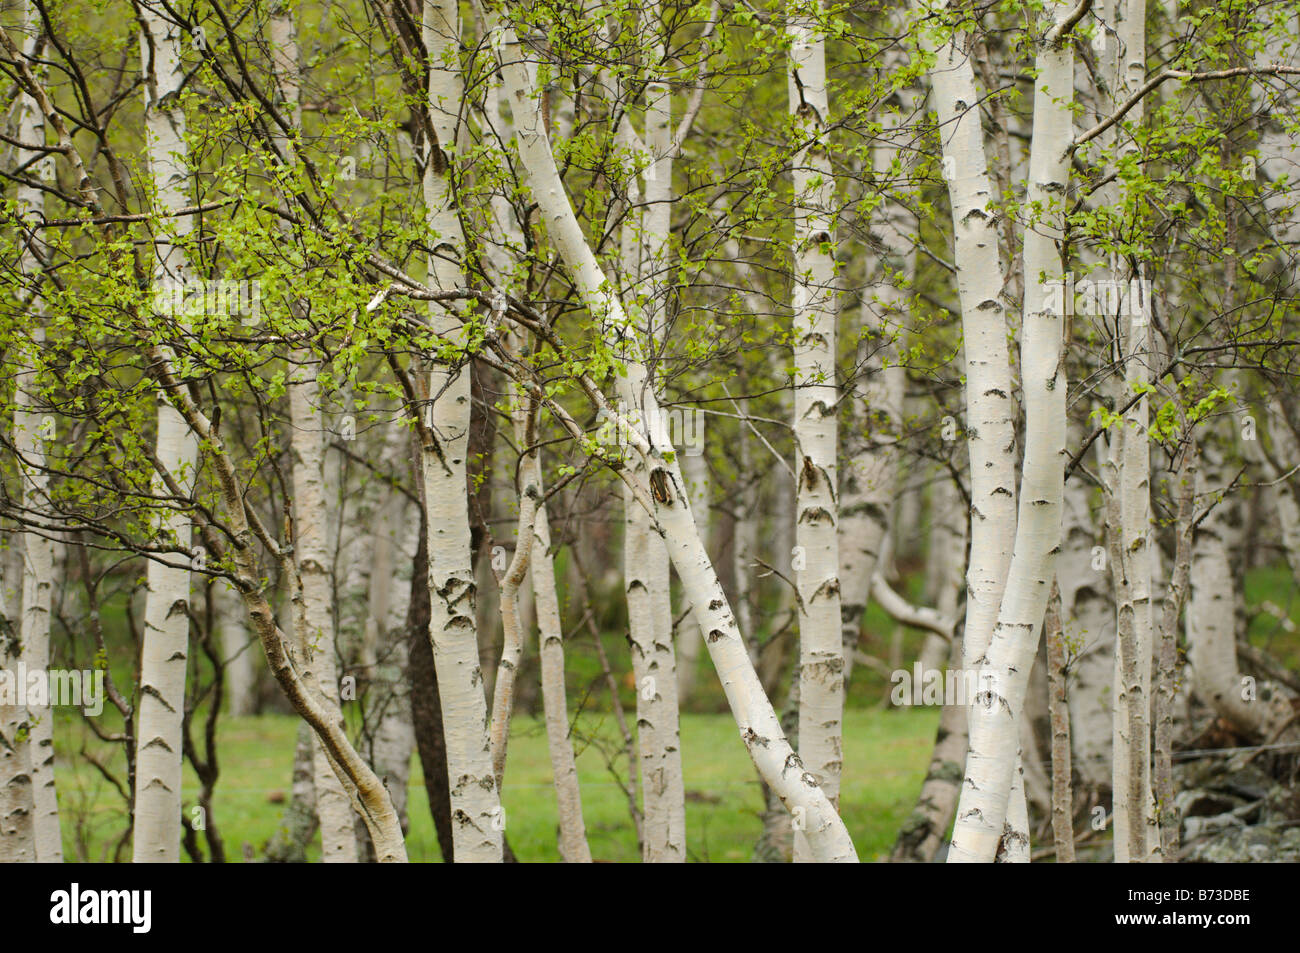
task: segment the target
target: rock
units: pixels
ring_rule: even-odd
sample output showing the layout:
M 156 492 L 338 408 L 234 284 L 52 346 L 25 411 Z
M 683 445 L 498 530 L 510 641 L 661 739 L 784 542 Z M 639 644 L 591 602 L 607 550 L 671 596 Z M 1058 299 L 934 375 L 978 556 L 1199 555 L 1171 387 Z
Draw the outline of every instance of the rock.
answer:
M 1300 828 L 1258 825 L 1253 827 L 1240 827 L 1225 831 L 1191 847 L 1186 858 L 1187 862 L 1202 863 L 1300 863 Z

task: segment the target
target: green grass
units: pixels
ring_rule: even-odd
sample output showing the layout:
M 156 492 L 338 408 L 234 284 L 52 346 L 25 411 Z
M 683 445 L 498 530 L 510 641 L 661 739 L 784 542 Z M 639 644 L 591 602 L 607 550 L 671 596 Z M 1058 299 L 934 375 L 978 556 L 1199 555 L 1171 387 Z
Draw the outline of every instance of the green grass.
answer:
M 846 711 L 844 731 L 846 765 L 840 808 L 863 860 L 873 860 L 890 848 L 899 825 L 912 806 L 926 769 L 938 715 L 937 709 L 881 710 Z M 760 828 L 761 801 L 755 773 L 729 714 L 688 714 L 682 717 L 682 745 L 687 794 L 687 843 L 691 861 L 748 862 Z M 222 769 L 214 800 L 214 814 L 230 860 L 240 860 L 245 842 L 258 852 L 276 829 L 287 800 L 297 719 L 286 715 L 221 719 L 218 748 Z M 123 799 L 79 753 L 83 744 L 100 756 L 109 751 L 78 722 L 67 718 L 56 725 L 57 773 L 67 858 L 111 859 L 112 845 L 124 827 Z M 520 716 L 513 724 L 504 787 L 508 842 L 521 861 L 557 861 L 555 801 L 544 729 L 540 720 Z M 625 795 L 605 763 L 608 753 L 621 768 L 620 743 L 612 716 L 591 712 L 578 718 L 575 733 L 585 821 L 593 856 L 600 861 L 635 861 L 638 855 Z M 417 761 L 413 758 L 408 851 L 411 861 L 441 860 Z M 184 799 L 187 813 L 194 803 L 199 785 L 187 766 Z M 120 748 L 108 763 L 121 773 Z

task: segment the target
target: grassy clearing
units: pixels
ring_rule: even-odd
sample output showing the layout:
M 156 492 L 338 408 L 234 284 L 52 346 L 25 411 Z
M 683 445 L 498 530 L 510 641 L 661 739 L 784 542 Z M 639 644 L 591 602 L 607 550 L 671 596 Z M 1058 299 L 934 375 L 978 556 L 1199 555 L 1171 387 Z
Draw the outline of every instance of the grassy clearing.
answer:
M 872 710 L 847 711 L 845 723 L 846 775 L 843 785 L 842 812 L 862 858 L 867 861 L 888 850 L 902 819 L 911 808 L 925 771 L 938 715 L 937 709 Z M 747 862 L 759 830 L 760 795 L 753 768 L 728 714 L 689 714 L 682 718 L 682 743 L 687 786 L 688 849 L 694 861 Z M 218 747 L 222 768 L 213 810 L 230 860 L 240 860 L 245 842 L 258 852 L 277 827 L 287 798 L 297 720 L 286 715 L 221 720 Z M 68 719 L 57 725 L 58 776 L 67 858 L 108 859 L 125 823 L 123 799 L 92 765 L 76 755 L 83 747 L 101 756 L 108 752 L 79 722 Z M 521 861 L 557 861 L 555 802 L 544 730 L 541 721 L 521 716 L 513 724 L 504 794 L 508 840 Z M 575 730 L 585 818 L 593 854 L 600 861 L 634 861 L 638 855 L 625 795 L 607 766 L 607 755 L 618 757 L 618 733 L 611 716 L 593 712 L 579 717 Z M 410 807 L 411 828 L 407 843 L 411 861 L 437 861 L 441 858 L 415 758 Z M 188 768 L 184 796 L 187 812 L 193 804 L 199 785 Z M 120 751 L 107 762 L 121 772 Z

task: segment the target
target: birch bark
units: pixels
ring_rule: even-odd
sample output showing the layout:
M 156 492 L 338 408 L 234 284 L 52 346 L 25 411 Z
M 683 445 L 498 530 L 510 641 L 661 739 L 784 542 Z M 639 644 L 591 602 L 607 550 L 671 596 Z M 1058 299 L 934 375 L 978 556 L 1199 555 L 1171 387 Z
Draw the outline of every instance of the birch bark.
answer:
M 813 775 L 806 771 L 784 737 L 778 719 L 760 685 L 722 589 L 695 528 L 675 454 L 659 432 L 649 439 L 634 429 L 629 435 L 635 451 L 645 456 L 656 493 L 648 501 L 697 618 L 747 749 L 759 770 L 788 806 L 802 817 L 815 860 L 856 862 L 856 854 L 843 824 Z M 625 375 L 619 377 L 620 396 L 631 406 L 644 405 L 649 419 L 657 419 L 658 405 L 652 390 L 645 386 L 646 372 L 620 300 L 609 292 L 609 284 L 586 241 L 557 171 L 526 64 L 528 58 L 511 28 L 494 23 L 495 44 L 516 123 L 519 153 L 548 230 L 592 314 L 602 321 L 616 350 L 627 354 Z
M 910 285 L 915 259 L 902 208 L 888 202 L 874 223 L 885 251 L 863 293 L 856 364 L 861 380 L 854 386 L 851 406 L 853 426 L 840 486 L 839 531 L 839 559 L 841 634 L 845 686 L 851 674 L 862 622 L 882 548 L 889 530 L 899 462 L 895 447 L 902 418 L 905 372 L 900 364 L 887 362 L 906 297 L 900 288 Z M 901 152 L 897 139 L 900 114 L 891 103 L 881 117 L 883 146 L 875 150 L 873 158 L 877 175 L 888 179 Z M 901 68 L 901 49 L 886 67 Z M 947 655 L 947 644 L 942 646 L 939 665 Z M 903 101 L 911 106 L 909 94 Z
M 954 228 L 954 246 L 965 355 L 967 438 L 971 478 L 970 545 L 962 667 L 976 672 L 984 660 L 1009 570 L 1016 520 L 1015 441 L 1005 309 L 1000 297 L 1004 274 L 993 213 L 988 207 L 993 198 L 977 104 L 980 100 L 969 55 L 962 48 L 970 39 L 958 32 L 940 47 L 933 38 L 921 33 L 922 48 L 937 58 L 929 76 L 941 133 Z
M 466 475 L 466 461 L 470 421 L 470 375 L 468 367 L 434 362 L 428 374 L 429 425 L 439 446 L 422 445 L 420 466 L 426 502 L 431 610 L 430 632 L 441 700 L 451 794 L 456 862 L 501 862 L 504 820 L 492 765 L 487 709 L 477 645 Z M 424 0 L 422 33 L 428 56 L 428 97 L 430 113 L 439 141 L 430 144 L 423 183 L 427 220 L 434 237 L 435 251 L 428 265 L 439 289 L 459 286 L 463 237 L 449 178 L 458 140 L 459 116 L 464 93 L 460 69 L 460 16 L 455 0 Z M 462 328 L 456 316 L 435 303 L 431 312 L 433 331 L 444 338 L 455 339 Z
M 792 0 L 787 8 L 787 32 L 790 42 L 789 107 L 800 146 L 792 161 L 794 227 L 792 293 L 794 360 L 794 434 L 796 450 L 796 546 L 802 554 L 794 569 L 799 621 L 800 669 L 799 755 L 832 804 L 837 804 L 843 757 L 842 732 L 844 674 L 839 573 L 836 348 L 837 301 L 833 211 L 834 181 L 826 140 L 829 117 L 821 0 Z M 811 856 L 801 830 L 795 830 L 795 861 L 807 862 Z
M 137 739 L 133 856 L 135 862 L 179 862 L 181 837 L 182 727 L 188 651 L 190 570 L 185 554 L 191 551 L 192 531 L 188 515 L 177 509 L 160 518 L 159 532 L 180 552 L 169 555 L 167 564 L 149 561 L 140 678 L 141 685 Z M 142 66 L 144 77 L 146 152 L 157 208 L 164 214 L 188 206 L 189 171 L 186 167 L 185 117 L 178 98 L 185 75 L 180 55 L 184 29 L 158 11 L 152 3 L 139 4 Z M 187 493 L 192 485 L 197 445 L 183 418 L 169 403 L 158 402 L 156 457 Z M 155 283 L 184 282 L 190 273 L 183 243 L 190 231 L 190 218 L 182 216 L 169 219 L 161 228 L 168 234 L 156 238 Z M 157 491 L 165 492 L 160 480 L 156 482 Z
M 28 743 L 31 773 L 36 860 L 41 863 L 61 863 L 63 859 L 58 805 L 54 774 L 53 715 L 52 698 L 42 704 L 27 702 L 27 719 L 30 729 Z M 47 671 L 50 658 L 50 626 L 53 579 L 53 542 L 42 533 L 28 532 L 23 535 L 23 569 L 20 636 L 21 656 L 29 673 Z M 16 386 L 14 420 L 14 443 L 20 463 L 23 511 L 38 515 L 48 511 L 48 482 L 42 418 L 37 405 L 35 366 L 29 362 L 20 374 Z M 34 336 L 38 344 L 44 339 L 39 330 Z M 39 308 L 39 297 L 33 303 Z
M 592 860 L 585 829 L 575 754 L 571 739 L 567 701 L 563 631 L 545 499 L 539 501 L 533 527 L 532 552 L 528 568 L 539 633 L 540 680 L 547 737 L 557 800 L 560 854 L 567 863 L 588 863 Z M 509 250 L 522 250 L 524 243 L 511 205 L 499 191 L 491 198 L 495 223 L 501 235 L 501 252 L 489 255 L 496 282 L 508 285 L 510 273 Z M 495 70 L 484 105 L 489 126 L 505 141 L 513 140 L 513 124 L 507 125 L 500 115 L 501 82 Z M 533 448 L 519 442 L 521 453 L 520 480 L 544 496 L 540 447 Z M 516 350 L 513 336 L 506 335 L 507 346 L 512 353 Z M 521 387 L 512 399 L 517 403 L 526 399 Z M 516 430 L 516 442 L 526 436 L 526 430 Z
M 339 697 L 336 657 L 335 592 L 333 583 L 325 452 L 325 426 L 317 377 L 318 359 L 310 349 L 298 348 L 292 353 L 289 380 L 293 501 L 293 542 L 298 586 L 293 606 L 305 681 L 317 694 L 318 703 L 340 730 L 345 729 Z M 314 787 L 324 863 L 357 863 L 358 855 L 352 808 L 341 780 L 336 774 L 324 745 L 317 738 L 313 746 Z M 281 5 L 271 18 L 270 32 L 277 85 L 295 129 L 301 126 L 299 103 L 300 73 L 296 27 L 292 11 Z M 294 165 L 294 142 L 278 136 L 278 144 L 288 165 Z
M 293 467 L 294 558 L 297 565 L 299 596 L 295 601 L 295 626 L 304 634 L 300 645 L 304 680 L 317 692 L 319 704 L 340 730 L 345 729 L 339 699 L 335 654 L 333 600 L 326 521 L 323 426 L 313 355 L 299 351 L 291 374 L 289 390 L 291 411 Z M 317 741 L 313 754 L 314 785 L 322 842 L 322 859 L 326 862 L 354 863 L 358 860 L 351 805 L 340 780 L 335 774 L 324 746 Z
M 970 750 L 949 862 L 992 862 L 1006 831 L 1008 800 L 1017 771 L 1018 723 L 1061 542 L 1066 422 L 1066 386 L 1062 358 L 1064 308 L 1054 307 L 1053 290 L 1060 292 L 1063 276 L 1057 247 L 1070 168 L 1066 150 L 1072 137 L 1073 55 L 1070 37 L 1062 37 L 1070 10 L 1064 2 L 1050 5 L 1049 28 L 1037 51 L 1033 128 L 1027 202 L 1038 220 L 1024 232 L 1024 270 L 1027 306 L 1022 331 L 1021 362 L 1026 419 L 1026 439 L 1014 549 L 996 625 L 980 673 L 980 697 L 972 708 Z
M 703 641 L 703 636 L 693 617 L 689 616 L 683 620 L 678 629 L 676 666 L 678 686 L 678 701 L 679 707 L 687 704 L 697 682 L 699 654 Z M 683 466 L 692 512 L 696 514 L 697 524 L 707 547 L 712 520 L 710 510 L 710 476 L 707 456 L 702 453 L 686 456 Z
M 1112 456 L 1106 469 L 1108 501 L 1107 536 L 1116 593 L 1117 631 L 1114 684 L 1113 769 L 1115 856 L 1116 862 L 1144 861 L 1158 845 L 1153 802 L 1150 792 L 1150 695 L 1153 621 L 1151 613 L 1150 466 L 1147 399 L 1143 397 L 1129 409 L 1112 441 Z M 1120 295 L 1126 305 L 1113 317 L 1118 328 L 1116 347 L 1123 386 L 1116 398 L 1120 403 L 1149 385 L 1149 306 L 1140 278 L 1144 271 L 1133 272 L 1112 256 L 1110 277 L 1134 293 Z M 1117 41 L 1106 47 L 1109 99 L 1112 109 L 1126 100 L 1145 82 L 1145 0 L 1107 0 L 1102 17 Z M 1119 143 L 1117 163 L 1138 148 L 1131 137 Z M 1127 121 L 1136 126 L 1143 120 L 1141 102 L 1128 113 Z M 1120 189 L 1109 185 L 1102 200 L 1117 201 Z M 1114 129 L 1109 138 L 1118 139 L 1119 129 Z
M 963 669 L 976 673 L 984 663 L 1010 569 L 1016 521 L 1015 442 L 1005 310 L 1000 298 L 1004 278 L 996 226 L 989 204 L 993 198 L 978 107 L 979 99 L 969 52 L 970 38 L 956 31 L 940 46 L 934 37 L 922 32 L 919 41 L 923 51 L 936 56 L 930 79 L 943 142 L 943 165 L 954 222 L 954 247 L 965 356 L 967 439 L 971 478 L 971 513 Z M 944 0 L 935 7 L 944 11 L 949 4 Z
M 49 512 L 49 478 L 46 468 L 45 441 L 55 435 L 46 431 L 40 408 L 38 372 L 34 355 L 22 354 L 16 379 L 13 433 L 21 484 L 22 511 L 39 517 Z M 53 584 L 53 542 L 42 533 L 28 532 L 22 535 L 23 557 L 20 616 L 19 647 L 28 672 L 42 672 L 48 669 L 50 654 L 50 625 Z M 53 710 L 50 704 L 34 705 L 29 702 L 26 718 L 31 730 L 26 745 L 30 771 L 36 861 L 43 863 L 59 863 L 63 861 L 61 832 L 54 773 Z M 27 309 L 32 326 L 32 346 L 40 350 L 45 341 L 42 287 L 43 254 L 34 229 L 28 231 L 19 266 L 33 291 Z M 34 97 L 20 91 L 17 126 L 20 143 L 45 143 L 45 126 Z M 20 218 L 43 217 L 44 193 L 20 182 L 16 190 L 16 212 Z M 33 4 L 24 3 L 23 54 L 32 61 L 43 26 Z
M 681 761 L 678 694 L 679 674 L 673 640 L 669 557 L 661 537 L 652 530 L 652 518 L 628 490 L 624 495 L 625 528 L 624 569 L 637 696 L 637 724 L 644 820 L 644 860 L 648 862 L 685 862 L 685 795 Z M 624 270 L 635 283 L 632 300 L 642 301 L 634 313 L 645 326 L 650 339 L 661 345 L 666 331 L 666 284 L 664 279 L 672 197 L 671 95 L 667 86 L 656 79 L 646 89 L 646 140 L 638 141 L 626 116 L 619 130 L 627 148 L 645 166 L 644 199 L 635 171 L 628 178 L 629 216 L 621 236 Z M 627 412 L 650 427 L 659 425 L 640 392 L 622 396 Z M 649 477 L 641 460 L 633 460 L 633 479 L 646 486 Z M 650 4 L 646 17 L 652 25 L 657 19 L 658 5 Z M 658 46 L 657 60 L 662 60 L 662 46 Z
M 36 852 L 29 742 L 25 743 L 19 735 L 26 730 L 27 716 L 23 707 L 16 704 L 0 704 L 0 863 L 36 862 Z M 0 668 L 11 672 L 19 656 L 17 613 L 12 606 L 21 590 L 11 585 L 8 552 L 0 552 Z

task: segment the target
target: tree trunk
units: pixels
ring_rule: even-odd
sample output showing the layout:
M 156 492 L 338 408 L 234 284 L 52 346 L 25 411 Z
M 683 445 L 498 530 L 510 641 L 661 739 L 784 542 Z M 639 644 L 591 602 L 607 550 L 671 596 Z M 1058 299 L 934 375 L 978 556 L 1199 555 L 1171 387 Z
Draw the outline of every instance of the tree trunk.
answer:
M 428 585 L 428 535 L 425 529 L 425 519 L 422 506 L 419 518 L 420 532 L 412 568 L 411 592 L 406 623 L 409 652 L 408 682 L 410 687 L 412 716 L 417 751 L 421 763 L 427 797 L 444 863 L 454 863 L 455 841 L 453 835 L 451 798 L 441 704 L 429 630 L 430 616 L 430 597 Z
M 1052 779 L 1052 823 L 1056 863 L 1073 863 L 1075 859 L 1073 821 L 1073 802 L 1070 731 L 1065 665 L 1066 653 L 1062 629 L 1059 591 L 1054 587 L 1045 618 L 1049 689 L 1049 706 L 1052 736 L 1051 753 Z
M 342 732 L 345 727 L 340 706 L 335 654 L 334 604 L 327 539 L 323 425 L 314 358 L 308 352 L 296 353 L 289 386 L 292 428 L 293 540 L 299 590 L 295 599 L 295 626 L 301 633 L 300 647 L 304 681 L 318 693 L 318 703 Z M 341 781 L 335 774 L 326 750 L 318 741 L 313 754 L 314 785 L 322 843 L 322 857 L 325 862 L 355 863 L 358 859 L 351 804 Z
M 421 473 L 427 516 L 430 605 L 430 633 L 437 672 L 450 784 L 456 862 L 501 862 L 504 820 L 492 765 L 482 667 L 479 662 L 467 498 L 466 457 L 471 414 L 469 365 L 434 363 L 427 376 L 427 423 L 438 443 L 421 445 Z M 423 34 L 430 61 L 428 88 L 430 114 L 438 139 L 425 166 L 423 187 L 428 224 L 440 244 L 441 254 L 430 255 L 429 267 L 438 288 L 457 288 L 463 271 L 458 260 L 464 242 L 447 168 L 456 143 L 463 90 L 459 64 L 460 26 L 458 5 L 451 0 L 424 0 Z M 441 305 L 433 304 L 431 314 L 433 331 L 449 340 L 461 336 L 461 322 Z
M 844 652 L 842 640 L 839 569 L 837 432 L 838 394 L 835 369 L 837 305 L 833 224 L 834 179 L 826 143 L 826 125 L 829 121 L 824 42 L 818 20 L 822 5 L 819 0 L 801 11 L 802 2 L 787 7 L 787 33 L 790 41 L 789 106 L 801 147 L 792 159 L 794 206 L 792 333 L 794 356 L 794 432 L 796 451 L 796 547 L 799 552 L 794 568 L 799 620 L 800 670 L 799 749 L 803 762 L 833 806 L 837 804 L 843 757 Z M 795 827 L 795 862 L 808 862 L 812 857 L 801 830 Z
M 46 471 L 45 441 L 56 436 L 47 430 L 39 405 L 36 355 L 19 355 L 20 366 L 15 383 L 13 431 L 21 485 L 21 504 L 23 511 L 39 518 L 49 516 L 49 475 Z M 19 645 L 28 672 L 45 672 L 49 667 L 51 604 L 54 580 L 53 543 L 44 533 L 30 532 L 22 534 L 23 566 Z M 63 859 L 59 812 L 54 775 L 53 712 L 52 704 L 34 705 L 29 702 L 26 718 L 31 730 L 26 746 L 30 773 L 36 860 L 42 863 L 61 863 Z M 20 259 L 21 270 L 33 290 L 27 307 L 34 348 L 42 349 L 45 339 L 42 286 L 45 254 L 38 245 L 34 230 L 30 231 Z M 45 126 L 36 102 L 29 94 L 20 93 L 17 127 L 19 142 L 45 144 Z M 23 219 L 43 215 L 44 196 L 41 191 L 19 183 L 16 192 L 16 213 Z M 32 3 L 24 3 L 24 55 L 33 57 L 43 26 Z
M 647 862 L 686 862 L 684 781 L 681 762 L 677 659 L 673 642 L 670 561 L 662 539 L 652 530 L 653 518 L 628 490 L 624 495 L 624 568 L 634 677 L 637 688 L 637 725 L 644 824 L 643 859 Z M 630 316 L 642 319 L 648 338 L 661 345 L 666 327 L 666 284 L 663 280 L 672 196 L 672 144 L 669 138 L 671 98 L 667 85 L 656 81 L 647 86 L 646 143 L 638 142 L 626 115 L 619 130 L 631 156 L 643 151 L 645 202 L 634 168 L 628 174 L 629 219 L 621 234 L 623 268 L 636 287 L 629 299 L 646 301 Z M 622 394 L 621 403 L 628 415 L 650 429 L 663 425 L 656 407 L 653 417 L 638 393 Z M 643 461 L 633 459 L 633 477 L 643 488 L 650 478 Z M 646 15 L 653 23 L 658 11 L 653 4 Z
M 1027 202 L 1040 211 L 1039 221 L 1025 230 L 1024 267 L 1027 306 L 1022 331 L 1021 363 L 1026 420 L 1026 439 L 1014 549 L 997 621 L 980 674 L 980 697 L 974 705 L 965 785 L 959 806 L 949 862 L 992 862 L 1006 831 L 1008 800 L 1017 771 L 1018 725 L 1061 540 L 1066 420 L 1066 387 L 1062 358 L 1064 307 L 1055 307 L 1051 291 L 1060 292 L 1063 280 L 1058 244 L 1070 169 L 1066 149 L 1072 137 L 1073 63 L 1072 39 L 1059 36 L 1069 12 L 1064 2 L 1052 4 L 1051 27 L 1037 54 L 1033 128 Z
M 167 564 L 151 559 L 147 569 L 147 592 L 141 660 L 134 819 L 134 862 L 179 862 L 181 835 L 182 729 L 188 651 L 191 525 L 187 512 L 170 509 L 160 520 L 159 533 L 176 551 L 166 555 Z M 184 114 L 178 101 L 184 73 L 180 58 L 182 28 L 145 3 L 140 8 L 145 95 L 145 123 L 148 163 L 161 212 L 171 212 L 189 205 Z M 188 494 L 191 485 L 198 446 L 180 414 L 169 403 L 158 403 L 156 458 Z M 184 282 L 190 274 L 184 248 L 167 240 L 158 240 L 154 283 Z M 171 220 L 180 241 L 188 235 L 191 219 L 182 215 Z M 155 480 L 156 491 L 166 494 L 161 480 Z
M 20 704 L 0 704 L 0 863 L 36 862 L 36 852 L 30 747 L 20 736 L 27 731 L 27 713 Z M 18 657 L 16 613 L 11 606 L 19 600 L 13 598 L 15 587 L 11 583 L 12 568 L 8 550 L 0 550 L 0 669 L 10 672 Z
M 628 428 L 633 451 L 647 461 L 653 494 L 639 501 L 653 512 L 701 629 L 748 751 L 766 780 L 806 825 L 810 847 L 817 860 L 857 861 L 851 840 L 829 799 L 786 742 L 776 715 L 759 683 L 723 591 L 694 525 L 680 470 L 670 444 L 655 433 L 653 445 L 639 430 Z M 629 323 L 620 301 L 608 291 L 609 285 L 583 235 L 558 174 L 527 69 L 524 50 L 511 29 L 492 24 L 499 37 L 499 59 L 516 121 L 519 150 L 528 179 L 550 234 L 594 317 L 603 322 L 610 339 L 624 355 L 626 374 L 619 376 L 620 395 L 629 407 L 645 406 L 644 419 L 658 419 L 659 410 L 635 341 L 628 336 Z M 592 389 L 587 395 L 596 400 L 601 395 Z

